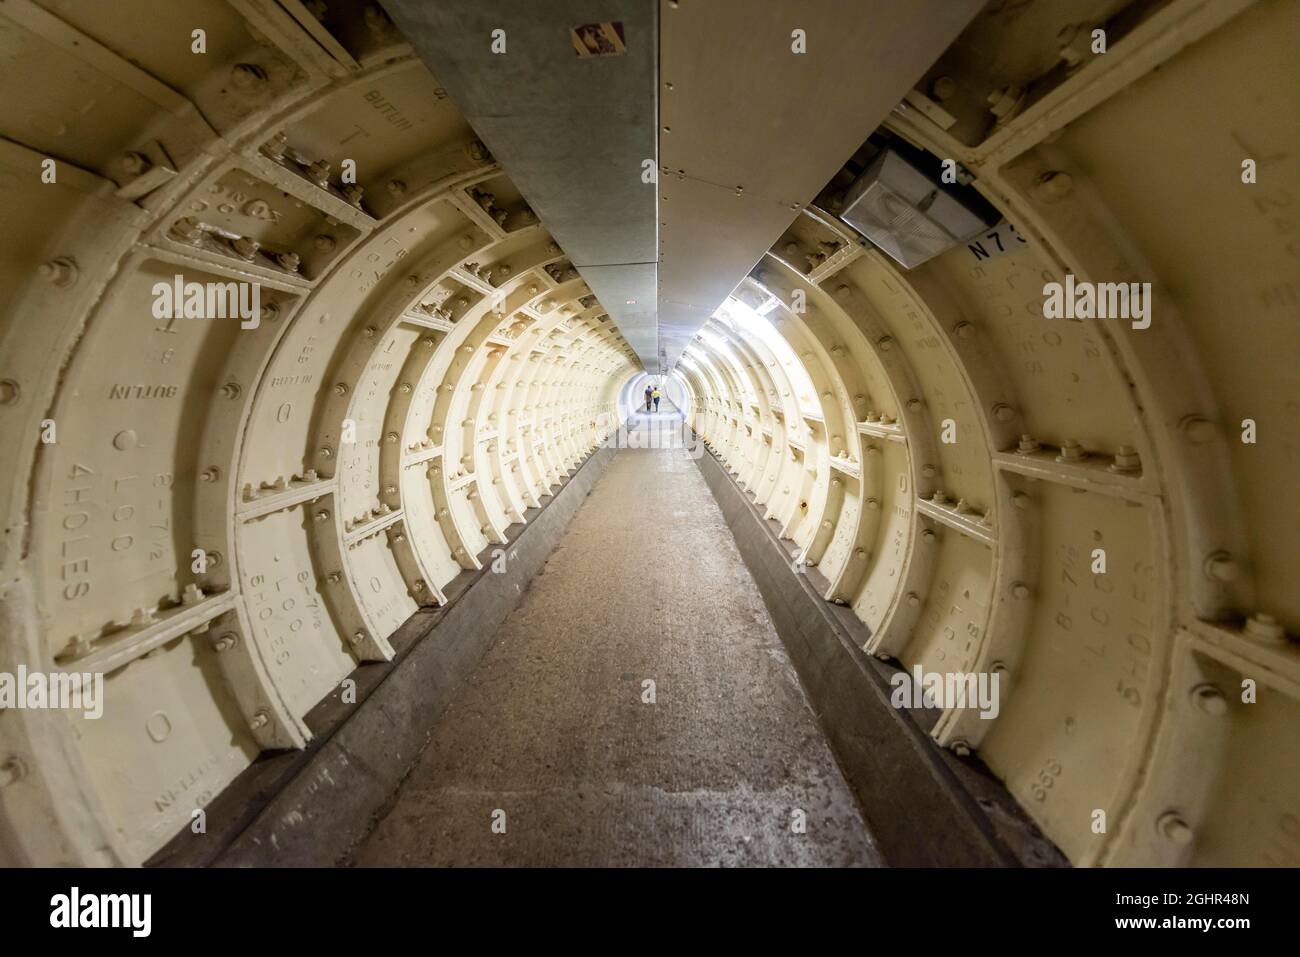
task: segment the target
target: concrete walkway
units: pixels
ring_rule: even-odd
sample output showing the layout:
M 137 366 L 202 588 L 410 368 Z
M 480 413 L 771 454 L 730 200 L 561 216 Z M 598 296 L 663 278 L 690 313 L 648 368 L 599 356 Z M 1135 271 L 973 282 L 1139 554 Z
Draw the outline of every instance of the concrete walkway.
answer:
M 879 859 L 717 505 L 680 438 L 680 416 L 671 411 L 634 417 L 642 447 L 620 450 L 471 679 L 446 713 L 390 808 L 352 858 L 357 865 L 554 866 L 873 865 Z M 677 437 L 677 449 L 646 440 L 651 429 Z

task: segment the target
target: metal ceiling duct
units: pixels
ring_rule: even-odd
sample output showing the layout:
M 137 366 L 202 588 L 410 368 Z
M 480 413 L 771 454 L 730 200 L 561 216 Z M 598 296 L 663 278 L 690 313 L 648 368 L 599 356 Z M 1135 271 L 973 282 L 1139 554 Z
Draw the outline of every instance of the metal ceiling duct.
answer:
M 656 140 L 658 40 L 655 0 L 548 0 L 544 3 L 492 0 L 383 0 L 383 5 L 578 270 L 650 372 L 658 369 L 655 298 L 657 260 L 655 187 L 645 174 L 658 161 Z
M 811 201 L 951 43 L 983 4 L 981 0 L 867 0 L 847 5 L 842 0 L 665 2 L 660 7 L 660 228 L 659 315 L 660 343 L 670 368 L 696 332 L 793 221 L 801 206 Z

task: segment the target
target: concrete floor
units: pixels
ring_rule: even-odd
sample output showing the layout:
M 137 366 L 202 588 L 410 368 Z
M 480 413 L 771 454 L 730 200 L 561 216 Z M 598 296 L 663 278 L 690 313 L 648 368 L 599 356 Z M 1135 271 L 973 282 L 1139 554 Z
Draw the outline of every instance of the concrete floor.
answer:
M 719 510 L 681 438 L 680 417 L 672 411 L 634 417 L 636 447 L 619 450 L 475 673 L 447 711 L 389 809 L 351 858 L 358 865 L 548 866 L 877 865 L 880 859 L 797 681 L 797 677 Z M 505 834 L 492 829 L 496 811 L 504 811 Z M 654 682 L 654 704 L 644 703 L 646 680 Z M 806 817 L 806 832 L 797 833 L 798 810 Z

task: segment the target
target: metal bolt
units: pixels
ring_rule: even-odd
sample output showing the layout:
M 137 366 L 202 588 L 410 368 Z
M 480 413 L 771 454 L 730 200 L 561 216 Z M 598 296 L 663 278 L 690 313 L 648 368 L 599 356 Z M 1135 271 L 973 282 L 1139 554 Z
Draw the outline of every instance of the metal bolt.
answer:
M 235 646 L 237 642 L 237 636 L 233 633 L 227 632 L 218 637 L 213 641 L 212 646 L 216 652 L 224 652 L 229 650 Z
M 405 182 L 399 179 L 393 179 L 387 183 L 386 188 L 391 195 L 399 197 L 405 193 L 407 188 Z
M 179 219 L 172 225 L 168 234 L 174 239 L 190 243 L 196 243 L 201 240 L 203 232 L 198 223 L 193 217 L 186 216 Z
M 279 160 L 283 157 L 287 144 L 287 135 L 282 131 L 277 133 L 260 148 L 263 154 L 275 160 Z
M 123 154 L 120 163 L 123 169 L 128 175 L 135 176 L 141 175 L 153 165 L 151 160 L 144 154 L 136 151 L 129 151 Z
M 20 395 L 20 387 L 16 381 L 8 379 L 0 380 L 0 404 L 4 405 L 8 405 L 16 403 Z
M 1189 441 L 1195 444 L 1203 444 L 1213 440 L 1217 432 L 1217 426 L 1210 420 L 1204 417 L 1194 415 L 1190 415 L 1183 418 L 1179 424 L 1182 431 Z
M 1061 444 L 1060 453 L 1056 458 L 1056 462 L 1076 462 L 1081 461 L 1087 456 L 1087 452 L 1077 440 L 1067 439 Z
M 351 204 L 359 207 L 361 203 L 364 193 L 364 188 L 357 184 L 343 184 L 340 189 L 345 199 Z
M 1176 811 L 1167 811 L 1159 817 L 1156 823 L 1156 828 L 1159 834 L 1167 840 L 1179 846 L 1188 846 L 1194 838 L 1194 833 L 1190 827 Z
M 342 382 L 338 382 L 333 387 L 333 392 L 339 396 L 343 396 L 347 394 L 349 388 L 347 384 Z
M 921 534 L 921 540 L 928 544 L 935 542 L 937 537 L 935 532 L 930 529 L 925 529 Z
M 1028 434 L 1022 434 L 1017 447 L 1017 452 L 1021 454 L 1031 454 L 1041 449 L 1040 443 Z
M 918 412 L 922 407 L 922 401 L 916 398 L 913 398 L 907 401 L 907 407 L 909 411 Z
M 876 341 L 881 351 L 888 351 L 892 349 L 893 345 L 893 339 L 889 336 L 882 336 Z
M 959 338 L 966 339 L 972 338 L 975 334 L 976 330 L 974 325 L 966 320 L 958 323 L 954 328 L 954 332 Z
M 394 432 L 390 432 L 386 434 L 385 439 L 388 444 L 392 444 L 396 443 L 399 439 L 398 433 Z
M 67 257 L 59 257 L 41 264 L 38 270 L 41 277 L 56 286 L 65 288 L 74 284 L 77 280 L 79 271 L 74 260 Z
M 1141 461 L 1138 452 L 1132 446 L 1122 445 L 1117 448 L 1114 460 L 1108 470 L 1120 473 L 1132 473 L 1141 471 Z
M 266 726 L 269 722 L 269 714 L 264 710 L 258 710 L 248 724 L 250 728 L 255 731 Z
M 991 112 L 1000 122 L 1009 118 L 1014 112 L 1023 99 L 1024 91 L 1013 85 L 1009 85 L 993 92 L 988 95 L 987 100 Z
M 258 242 L 247 236 L 240 236 L 233 241 L 232 246 L 235 252 L 242 258 L 247 261 L 251 261 L 255 258 L 260 246 Z
M 27 769 L 21 760 L 15 756 L 10 756 L 0 764 L 0 788 L 6 787 L 15 783 L 25 775 Z
M 330 517 L 330 511 L 323 509 L 316 512 L 314 517 L 317 522 L 326 522 Z
M 366 636 L 364 631 L 358 630 L 353 634 L 349 640 L 351 644 L 355 645 L 359 644 L 365 640 Z
M 319 159 L 310 164 L 307 171 L 308 178 L 317 185 L 323 188 L 328 185 L 328 179 L 331 169 L 331 165 L 327 160 Z
M 940 103 L 950 98 L 957 92 L 958 86 L 955 80 L 951 76 L 944 75 L 935 79 L 931 85 L 931 97 Z
M 920 603 L 920 596 L 915 592 L 909 592 L 906 597 L 907 604 L 912 607 L 917 607 Z
M 972 751 L 969 743 L 962 739 L 957 739 L 952 743 L 951 748 L 954 753 L 960 757 L 969 757 Z
M 1073 189 L 1073 180 L 1069 174 L 1061 171 L 1048 171 L 1041 174 L 1037 179 L 1033 189 L 1035 196 L 1045 202 L 1054 202 L 1069 196 Z
M 232 382 L 228 382 L 221 387 L 220 392 L 223 397 L 232 400 L 238 398 L 242 391 L 240 386 L 236 383 Z
M 1213 684 L 1204 683 L 1194 687 L 1191 691 L 1191 700 L 1195 707 L 1209 715 L 1220 716 L 1226 713 L 1228 709 L 1227 701 L 1221 690 Z
M 1016 415 L 1014 408 L 1008 404 L 1004 403 L 996 403 L 993 407 L 993 415 L 998 421 L 1005 422 L 1011 421 Z
M 248 92 L 257 88 L 267 81 L 268 77 L 266 71 L 259 65 L 248 63 L 238 63 L 231 70 L 231 81 L 234 86 L 241 91 Z
M 1012 584 L 1011 592 L 1014 597 L 1019 600 L 1027 599 L 1031 593 L 1029 586 L 1022 582 L 1016 582 Z
M 1253 614 L 1245 621 L 1245 633 L 1247 637 L 1263 642 L 1276 644 L 1284 642 L 1286 637 L 1284 628 L 1273 615 L 1261 612 Z
M 332 448 L 328 446 L 324 446 L 319 449 L 319 454 L 322 458 L 331 459 L 334 453 Z
M 1203 566 L 1205 574 L 1211 579 L 1223 583 L 1229 583 L 1236 580 L 1240 574 L 1240 566 L 1231 556 L 1228 552 L 1221 550 L 1208 555 Z
M 291 252 L 277 252 L 274 257 L 278 265 L 287 270 L 295 272 L 299 269 L 300 262 L 300 258 L 297 253 Z
M 220 470 L 216 467 L 209 467 L 202 472 L 200 476 L 201 481 L 208 483 L 214 483 L 220 478 Z

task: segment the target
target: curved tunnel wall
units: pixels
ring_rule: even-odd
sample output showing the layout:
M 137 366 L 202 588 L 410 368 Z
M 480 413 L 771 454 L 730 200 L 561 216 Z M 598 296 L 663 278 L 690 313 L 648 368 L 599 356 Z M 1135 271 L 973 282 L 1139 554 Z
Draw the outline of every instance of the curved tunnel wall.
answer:
M 310 735 L 303 716 L 361 662 L 391 658 L 388 636 L 419 606 L 439 604 L 446 583 L 468 568 L 617 425 L 619 388 L 636 367 L 624 342 L 583 282 L 428 74 L 379 14 L 334 27 L 351 42 L 332 57 L 301 44 L 301 29 L 261 7 L 203 3 L 207 55 L 175 58 L 141 38 L 158 5 L 136 4 L 139 20 L 90 5 L 54 5 L 76 33 L 64 34 L 41 9 L 24 5 L 12 27 L 25 60 L 5 66 L 6 90 L 39 60 L 65 105 L 93 102 L 97 123 L 81 138 L 11 113 L 3 157 L 6 207 L 3 443 L 14 455 L 0 480 L 6 509 L 3 667 L 107 674 L 100 719 L 18 708 L 0 713 L 0 857 L 7 863 L 129 863 L 143 861 L 264 749 L 301 747 Z M 207 284 L 229 284 L 259 310 L 222 318 L 208 313 Z M 192 314 L 183 313 L 189 283 L 205 284 Z M 55 157 L 53 182 L 41 182 L 45 157 Z M 132 202 L 146 176 L 162 184 Z M 166 305 L 180 284 L 179 317 Z
M 828 584 L 827 599 L 849 606 L 873 633 L 865 650 L 927 673 L 997 673 L 1001 710 L 990 721 L 976 708 L 947 708 L 932 734 L 960 754 L 977 752 L 1074 864 L 1278 865 L 1298 860 L 1300 762 L 1280 751 L 1300 721 L 1295 634 L 1300 622 L 1293 580 L 1297 543 L 1265 501 L 1284 494 L 1295 466 L 1287 414 L 1300 385 L 1284 336 L 1284 289 L 1297 280 L 1296 242 L 1278 217 L 1290 194 L 1277 178 L 1263 190 L 1242 182 L 1238 142 L 1279 143 L 1282 101 L 1264 76 L 1226 92 L 1215 80 L 1251 50 L 1281 46 L 1283 4 L 1257 9 L 1181 55 L 1042 143 L 969 147 L 905 111 L 890 123 L 892 132 L 979 172 L 975 184 L 1023 236 L 1000 256 L 962 246 L 905 273 L 829 215 L 844 194 L 834 186 L 802 214 L 733 295 L 765 317 L 797 353 L 817 394 L 802 393 L 779 355 L 719 313 L 694 340 L 681 363 L 694 397 L 692 425 Z M 1076 280 L 1154 283 L 1152 321 L 1044 319 L 1044 285 Z M 1231 266 L 1199 241 L 1233 223 Z
M 189 2 L 185 16 L 131 0 L 116 9 L 67 3 L 6 5 L 17 56 L 3 68 L 6 89 L 49 75 L 58 94 L 41 115 L 5 113 L 1 160 L 8 235 L 0 265 L 0 437 L 12 460 L 0 475 L 5 511 L 0 667 L 107 673 L 108 706 L 98 721 L 38 709 L 0 711 L 0 862 L 136 864 L 159 847 L 262 751 L 305 744 L 304 714 L 360 662 L 390 657 L 389 634 L 467 568 L 617 425 L 636 364 L 616 328 L 482 145 L 377 8 L 338 3 L 317 30 L 261 3 Z M 1296 535 L 1278 516 L 1294 470 L 1295 364 L 1273 330 L 1293 317 L 1297 246 L 1284 169 L 1295 179 L 1293 105 L 1249 59 L 1288 60 L 1287 4 L 1261 4 L 1057 130 L 970 146 L 903 110 L 889 127 L 939 157 L 956 156 L 1026 240 L 1003 255 L 976 257 L 964 246 L 905 273 L 836 223 L 834 187 L 802 214 L 699 335 L 678 364 L 694 427 L 871 633 L 867 651 L 933 672 L 996 672 L 1004 692 L 997 718 L 949 708 L 932 733 L 942 745 L 980 756 L 1075 864 L 1273 864 L 1300 861 L 1299 767 L 1285 752 L 1300 713 Z M 1043 319 L 1043 283 L 1077 278 L 1155 283 L 1152 325 Z M 257 319 L 160 316 L 160 299 L 181 282 L 258 284 Z M 190 32 L 196 8 L 206 26 L 206 54 L 174 57 L 153 38 Z M 1259 185 L 1241 183 L 1242 141 L 1282 159 Z M 1243 681 L 1258 684 L 1258 701 L 1241 702 Z M 1244 420 L 1257 424 L 1259 442 L 1242 442 Z M 87 101 L 95 122 L 69 128 Z

